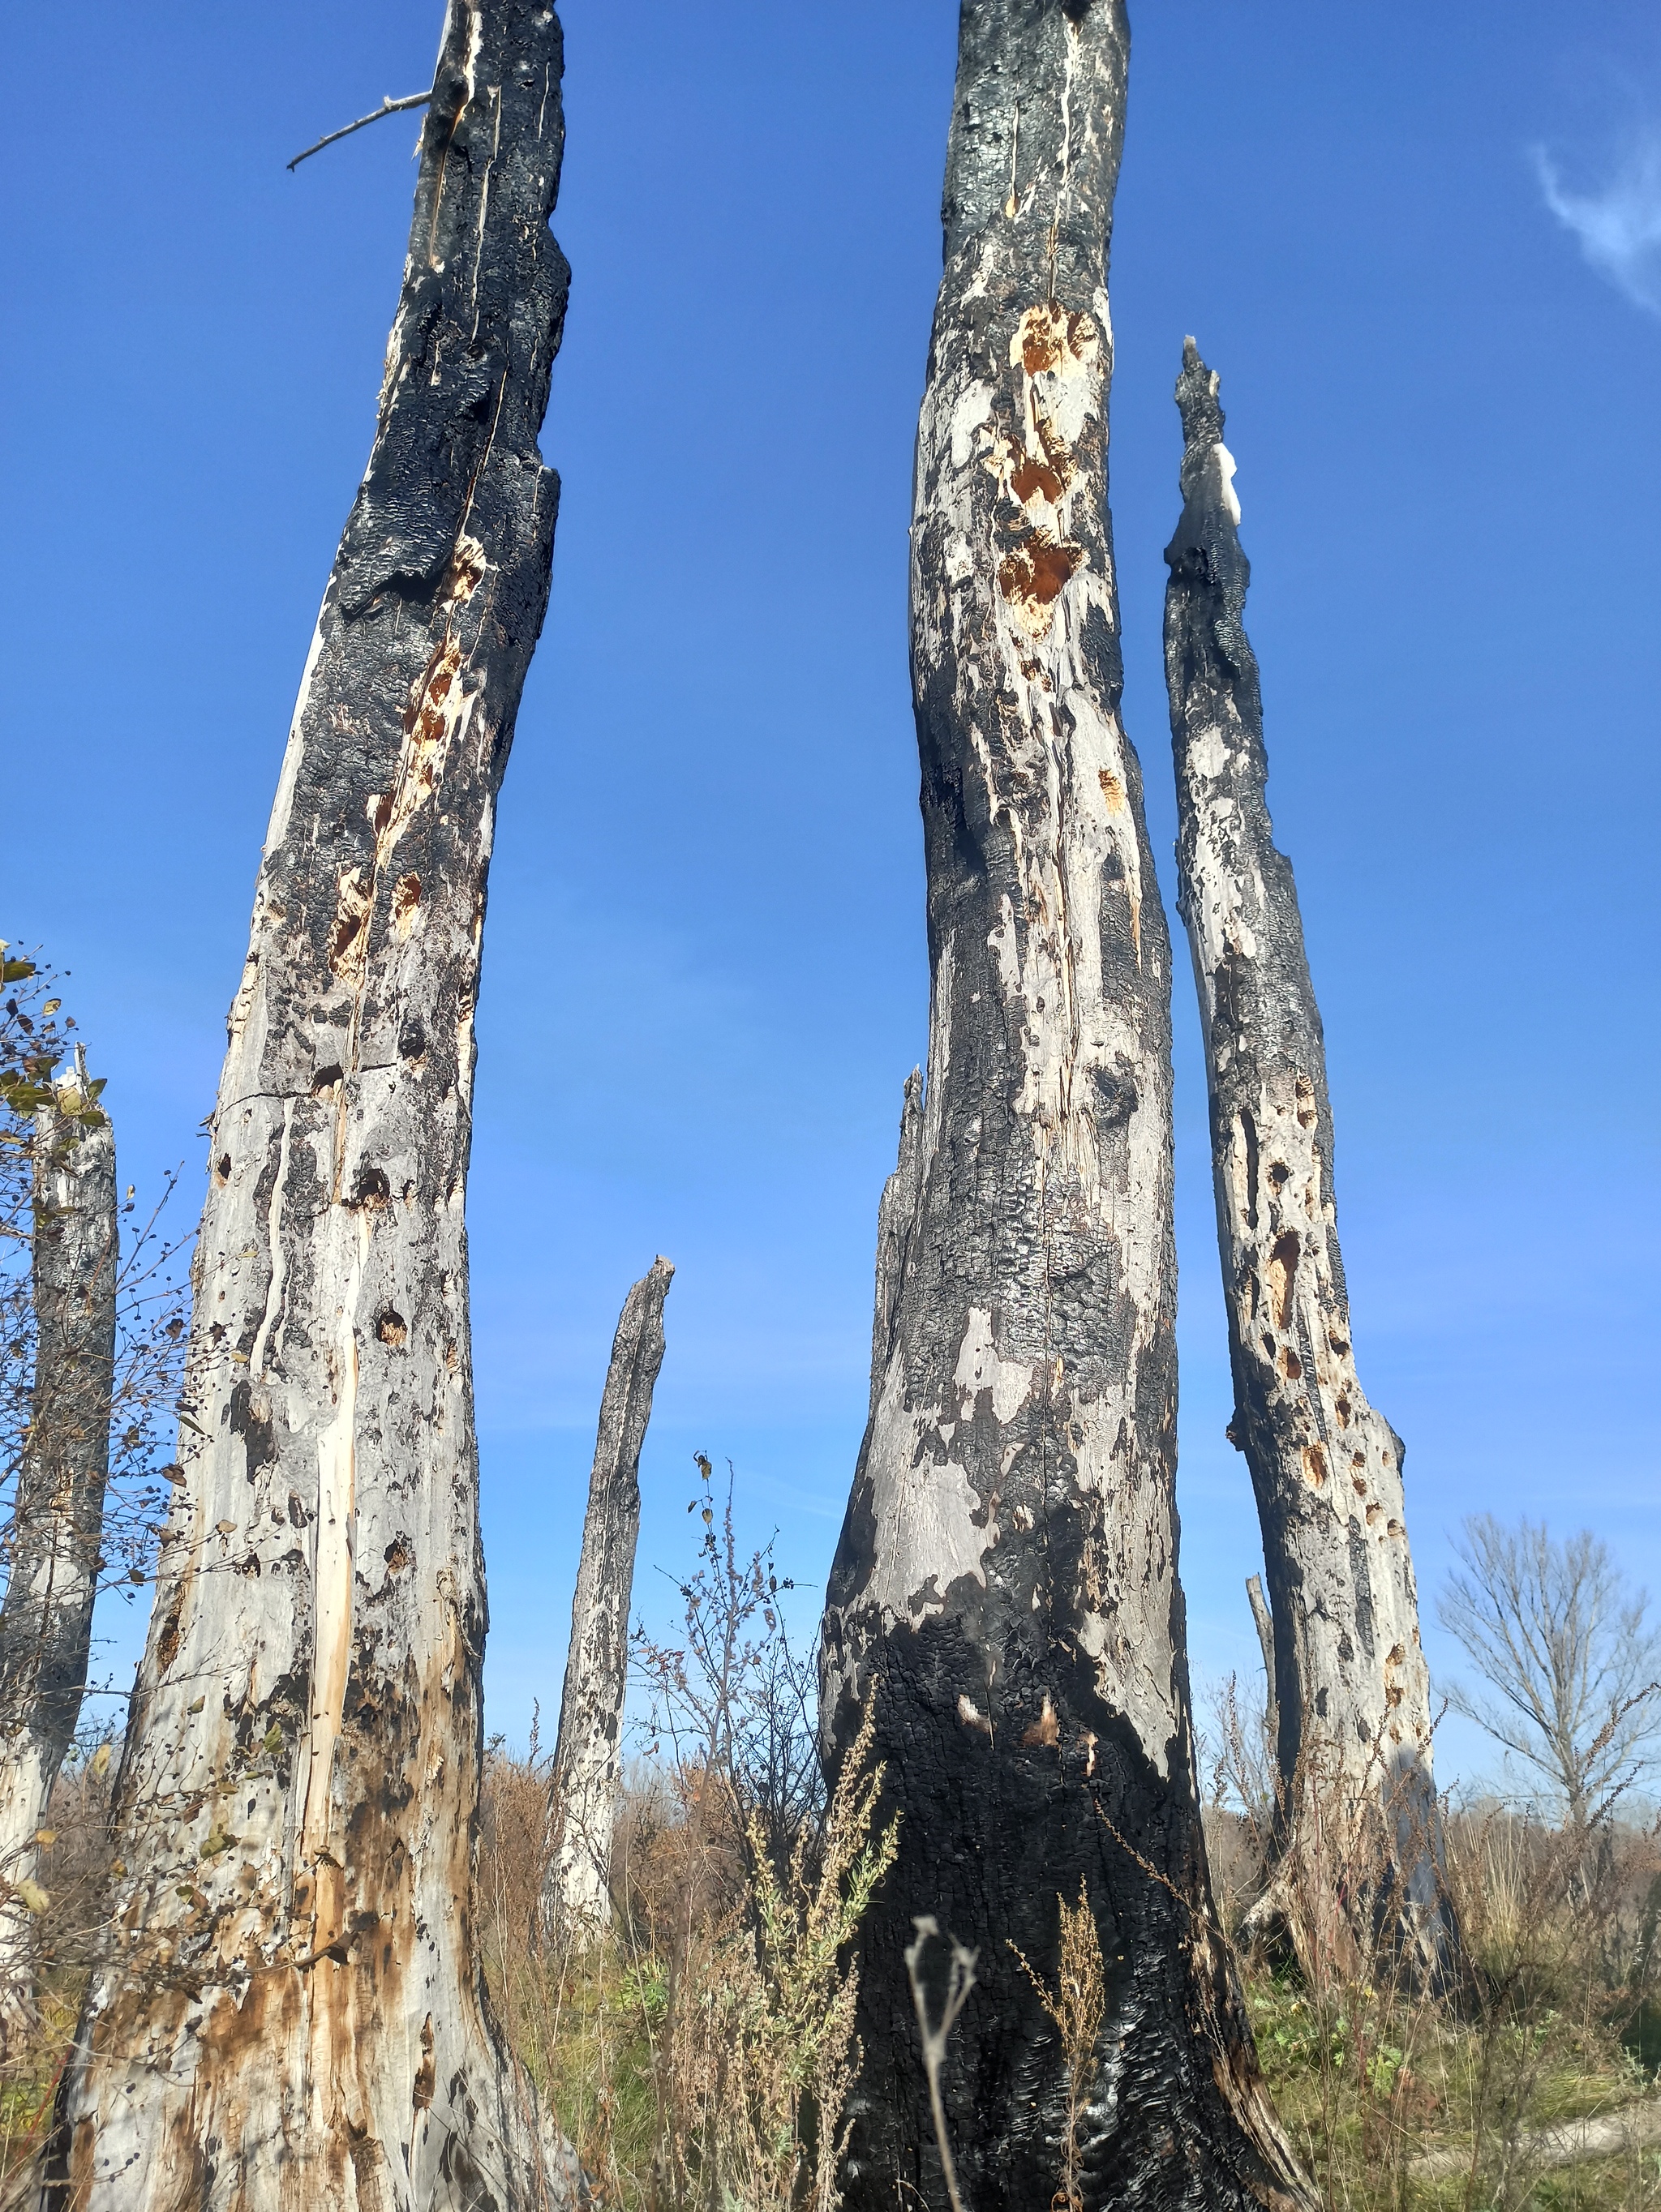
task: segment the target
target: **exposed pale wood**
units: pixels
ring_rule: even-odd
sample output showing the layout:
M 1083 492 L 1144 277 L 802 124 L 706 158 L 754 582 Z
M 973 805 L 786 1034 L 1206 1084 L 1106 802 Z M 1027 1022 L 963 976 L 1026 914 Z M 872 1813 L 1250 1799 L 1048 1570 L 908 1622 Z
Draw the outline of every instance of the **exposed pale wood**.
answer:
M 107 1474 L 115 1348 L 119 1234 L 114 1138 L 108 1118 L 88 1104 L 84 1062 L 54 1105 L 38 1112 L 33 1135 L 33 1229 L 31 1260 L 35 1343 L 29 1436 L 20 1470 L 7 1545 L 7 1586 L 0 1613 L 0 2037 L 27 2021 L 33 2001 L 33 1948 L 28 1893 L 38 1887 L 35 1837 L 46 1818 L 50 1793 L 78 1723 L 87 1680 Z
M 1278 1739 L 1275 1662 L 1273 1624 L 1269 1605 L 1264 1596 L 1261 1577 L 1254 1573 L 1246 1578 L 1246 1589 L 1265 1668 L 1267 1716 L 1271 1735 Z
M 489 2014 L 472 1903 L 485 1624 L 464 1231 L 480 939 L 496 800 L 524 678 L 545 609 L 558 484 L 537 449 L 569 274 L 549 230 L 563 147 L 561 29 L 551 9 L 516 0 L 450 0 L 423 143 L 411 240 L 370 459 L 326 589 L 283 763 L 210 1137 L 210 1179 L 195 1258 L 188 1381 L 192 1411 L 118 1791 L 113 1931 L 62 2088 L 51 2202 L 83 2212 L 501 2211 L 566 2200 L 572 2184 Z
M 828 1589 L 822 1652 L 824 1724 L 832 1758 L 851 1741 L 872 1693 L 900 1853 L 861 1930 L 861 2078 L 845 2186 L 852 2207 L 947 2203 L 904 1962 L 915 1921 L 927 1917 L 981 1957 L 982 1982 L 957 2024 L 940 2085 L 966 2201 L 978 2212 L 1047 2206 L 1063 2179 L 1069 2081 L 1053 2025 L 1009 1946 L 1055 1985 L 1061 1897 L 1090 1896 L 1104 1955 L 1107 2002 L 1080 2161 L 1086 2205 L 1313 2203 L 1268 2103 L 1211 1904 L 1194 1766 L 1173 1497 L 1176 1398 L 1168 937 L 1142 816 L 1140 768 L 1121 723 L 1118 615 L 1106 497 L 1106 415 L 1111 343 L 1104 268 L 1124 111 L 1129 30 L 1118 0 L 968 0 L 963 9 L 945 196 L 945 259 L 918 433 L 912 538 L 911 659 L 922 778 L 932 990 L 927 1092 L 908 1108 L 880 1231 L 874 1401 Z
M 664 1306 L 674 1270 L 660 1255 L 647 1275 L 630 1287 L 617 1328 L 602 1399 L 575 1592 L 549 1808 L 548 1865 L 542 1903 L 543 1931 L 549 1938 L 581 1943 L 601 1930 L 611 1918 L 610 1864 L 628 1671 L 630 1612 L 641 1508 L 638 1472 L 655 1382 L 665 1355 Z
M 1386 1893 L 1425 1964 L 1436 1966 L 1452 1936 L 1438 1878 L 1429 1693 L 1403 1502 L 1402 1443 L 1360 1389 L 1336 1224 L 1333 1123 L 1323 1044 L 1291 865 L 1272 842 L 1257 665 L 1242 623 L 1249 574 L 1218 387 L 1189 339 L 1177 392 L 1183 428 L 1183 513 L 1171 546 L 1164 634 L 1179 809 L 1179 908 L 1188 927 L 1205 1040 L 1216 1208 L 1236 1401 L 1228 1434 L 1246 1456 L 1258 1503 L 1274 1624 L 1273 1686 L 1285 1808 L 1282 1849 L 1299 1857 L 1304 1888 L 1324 1883 L 1366 1922 Z M 1367 1808 L 1384 1811 L 1389 1869 L 1376 1866 Z M 1354 1941 L 1365 1947 L 1374 1930 L 1358 1923 Z

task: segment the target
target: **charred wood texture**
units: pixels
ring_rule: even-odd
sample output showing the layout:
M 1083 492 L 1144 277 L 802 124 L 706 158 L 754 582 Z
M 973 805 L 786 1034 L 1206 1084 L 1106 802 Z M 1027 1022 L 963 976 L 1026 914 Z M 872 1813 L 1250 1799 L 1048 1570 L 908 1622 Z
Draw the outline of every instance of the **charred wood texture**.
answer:
M 107 1475 L 115 1350 L 119 1231 L 113 1133 L 109 1121 L 87 1099 L 84 1079 L 57 1105 L 40 1109 L 34 1126 L 32 1287 L 35 1341 L 28 1436 L 19 1473 L 7 1550 L 7 1586 L 0 1615 L 0 2033 L 27 2016 L 32 1996 L 28 1919 L 16 1893 L 36 1873 L 35 1835 L 45 1820 L 52 1786 L 76 1731 L 86 1686 Z
M 1195 1778 L 1173 1498 L 1176 1396 L 1168 937 L 1142 817 L 1140 766 L 1123 730 L 1117 605 L 1106 498 L 1107 247 L 1124 111 L 1129 31 L 1115 0 L 971 0 L 964 7 L 944 204 L 945 269 L 933 330 L 916 463 L 911 605 L 913 684 L 922 774 L 932 999 L 926 1094 L 908 1098 L 898 1170 L 883 1200 L 875 1399 L 828 1589 L 822 1648 L 823 1723 L 833 1762 L 872 1696 L 900 1850 L 862 1931 L 860 2033 L 865 2054 L 844 2185 L 855 2207 L 946 2203 L 904 1959 L 920 1915 L 979 1951 L 978 1985 L 951 2039 L 943 2092 L 965 2199 L 977 2212 L 1049 2205 L 1068 2168 L 1068 2068 L 1056 2030 L 1011 1948 L 1056 1986 L 1061 1902 L 1088 1894 L 1103 1954 L 1107 1996 L 1075 2162 L 1086 2206 L 1310 2203 L 1267 2102 L 1212 1909 Z
M 93 1981 L 61 2101 L 52 2194 L 79 2212 L 466 2208 L 474 2212 L 566 2200 L 569 2176 L 545 2177 L 532 2099 L 489 2014 L 472 1907 L 485 1626 L 464 1231 L 480 940 L 495 811 L 524 678 L 545 611 L 558 484 L 537 448 L 569 276 L 549 228 L 563 150 L 561 29 L 551 9 L 516 0 L 451 0 L 421 147 L 413 223 L 371 454 L 325 595 L 284 755 L 211 1131 L 210 1184 L 196 1252 L 182 1468 L 119 1784 L 112 1947 Z
M 1283 1848 L 1300 1862 L 1293 1932 L 1298 1942 L 1372 1943 L 1377 1913 L 1395 1914 L 1427 1964 L 1447 1942 L 1438 1874 L 1428 1683 L 1405 1519 L 1401 1441 L 1360 1389 L 1336 1224 L 1333 1124 L 1323 1046 L 1291 865 L 1272 842 L 1258 668 L 1242 623 L 1249 576 L 1217 384 L 1189 339 L 1176 392 L 1184 433 L 1182 517 L 1169 550 L 1165 641 L 1179 811 L 1179 908 L 1189 933 L 1204 1033 L 1216 1209 L 1237 1407 L 1228 1433 L 1246 1457 L 1259 1506 L 1273 1620 L 1272 1685 L 1283 1797 Z
M 674 1270 L 660 1255 L 647 1275 L 630 1288 L 618 1322 L 602 1400 L 576 1586 L 549 1807 L 548 1867 L 542 1904 L 543 1932 L 551 1938 L 582 1942 L 610 1921 L 610 1863 L 628 1669 L 630 1610 L 641 1509 L 638 1469 L 657 1378 L 665 1353 L 664 1308 Z

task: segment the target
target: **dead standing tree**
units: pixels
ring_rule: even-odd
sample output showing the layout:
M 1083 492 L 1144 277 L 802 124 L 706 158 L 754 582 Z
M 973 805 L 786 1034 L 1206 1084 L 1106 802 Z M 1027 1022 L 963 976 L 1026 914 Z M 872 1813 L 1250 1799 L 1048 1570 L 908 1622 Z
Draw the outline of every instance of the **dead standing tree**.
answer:
M 8 1548 L 8 1582 L 0 1615 L 0 2033 L 30 2016 L 33 1970 L 27 1902 L 36 1869 L 35 1835 L 45 1820 L 52 1789 L 75 1733 L 86 1688 L 110 1452 L 116 1345 L 119 1229 L 113 1132 L 77 1052 L 77 1074 L 34 1114 L 32 1275 L 34 1352 L 29 1427 L 18 1471 Z
M 545 610 L 558 484 L 537 448 L 569 276 L 549 229 L 563 148 L 561 28 L 551 8 L 519 0 L 450 0 L 422 149 L 411 240 L 370 459 L 327 586 L 288 741 L 213 1124 L 210 1185 L 194 1264 L 189 1425 L 118 1792 L 113 1948 L 94 1978 L 60 2103 L 52 2195 L 82 2212 L 136 2212 L 211 2198 L 227 2212 L 313 2207 L 508 2208 L 561 2200 L 567 2183 L 545 2177 L 530 2095 L 488 2012 L 472 1906 L 484 1628 L 464 1224 L 479 951 L 495 807 L 525 674 Z
M 577 1581 L 549 1804 L 548 1860 L 541 1908 L 544 1935 L 581 1942 L 598 1933 L 610 1919 L 610 1863 L 629 1662 L 630 1606 L 640 1521 L 639 1462 L 665 1350 L 663 1312 L 674 1269 L 660 1255 L 647 1275 L 630 1288 L 618 1322 L 602 1399 Z
M 1422 1968 L 1439 1972 L 1451 1936 L 1439 1879 L 1428 1684 L 1404 1514 L 1401 1441 L 1360 1389 L 1335 1221 L 1333 1124 L 1323 1042 L 1291 865 L 1272 842 L 1257 665 L 1242 623 L 1249 574 L 1215 377 L 1188 340 L 1177 393 L 1184 434 L 1182 517 L 1171 546 L 1164 634 L 1179 808 L 1179 907 L 1189 935 L 1205 1042 L 1216 1208 L 1237 1407 L 1228 1434 L 1248 1459 L 1262 1525 L 1274 1623 L 1270 1692 L 1277 1714 L 1282 1869 L 1298 1863 L 1300 1879 L 1270 1889 L 1269 1911 L 1286 1907 L 1299 1950 L 1370 1951 L 1378 1915 L 1396 1921 Z M 1382 1856 L 1361 1832 L 1384 1814 Z
M 897 1173 L 883 1202 L 875 1400 L 827 1593 L 822 1654 L 823 1723 L 832 1759 L 853 1741 L 868 1692 L 900 1826 L 897 1858 L 861 1931 L 861 2028 L 865 2061 L 845 2184 L 850 2204 L 891 2206 L 896 2185 L 945 2203 L 904 1961 L 918 1918 L 978 1949 L 983 1987 L 956 2030 L 942 2088 L 967 2200 L 980 2212 L 1046 2203 L 1071 2172 L 1088 2207 L 1183 2200 L 1216 2206 L 1311 2202 L 1269 2108 L 1212 1909 L 1194 1769 L 1173 1498 L 1176 1395 L 1168 937 L 1141 814 L 1140 769 L 1120 723 L 1121 665 L 1104 466 L 1110 339 L 1104 270 L 1124 108 L 1129 31 L 1117 0 L 970 0 L 964 6 L 944 205 L 945 255 L 916 450 L 911 595 L 913 680 L 922 772 L 932 990 L 929 1062 L 921 1115 L 909 1099 Z M 1083 1887 L 1105 1960 L 1104 2009 L 1078 2100 L 1054 2022 L 1010 1946 L 1056 1984 L 1061 1908 Z

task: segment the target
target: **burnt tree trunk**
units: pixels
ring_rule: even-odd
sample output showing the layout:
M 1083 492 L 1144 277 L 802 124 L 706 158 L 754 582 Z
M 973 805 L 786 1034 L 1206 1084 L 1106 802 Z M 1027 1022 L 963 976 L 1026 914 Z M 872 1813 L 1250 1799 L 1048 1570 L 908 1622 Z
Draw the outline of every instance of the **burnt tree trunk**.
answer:
M 602 1399 L 577 1580 L 549 1803 L 548 1864 L 542 1899 L 542 1930 L 549 1938 L 582 1942 L 598 1934 L 611 1919 L 610 1862 L 628 1670 L 630 1609 L 641 1510 L 638 1471 L 655 1383 L 665 1354 L 664 1307 L 674 1270 L 660 1255 L 647 1275 L 630 1288 L 618 1325 Z
M 1189 340 L 1177 394 L 1183 427 L 1183 515 L 1169 550 L 1165 641 L 1179 808 L 1179 907 L 1189 932 L 1205 1041 L 1216 1208 L 1237 1408 L 1228 1434 L 1247 1457 L 1260 1513 L 1275 1631 L 1270 1685 L 1277 1717 L 1286 1881 L 1276 1894 L 1299 1947 L 1371 1945 L 1380 1912 L 1397 1920 L 1424 1963 L 1434 1962 L 1448 1940 L 1439 1882 L 1428 1684 L 1404 1514 L 1401 1442 L 1359 1384 L 1335 1216 L 1333 1124 L 1321 1024 L 1309 974 L 1292 866 L 1272 841 L 1257 665 L 1242 623 L 1249 575 L 1217 384 Z
M 113 1945 L 92 1983 L 61 2101 L 53 2190 L 80 2212 L 173 2208 L 506 2208 L 563 2200 L 569 2178 L 545 2179 L 534 2105 L 488 2010 L 472 1905 L 485 1626 L 464 1224 L 481 933 L 495 809 L 524 678 L 545 611 L 558 484 L 537 448 L 569 276 L 549 228 L 563 149 L 561 28 L 551 8 L 519 0 L 451 0 L 421 147 L 414 218 L 371 455 L 325 595 L 283 762 L 211 1133 L 210 1185 L 196 1253 L 182 1465 L 118 1790 Z
M 109 1121 L 91 1103 L 82 1068 L 79 1085 L 35 1116 L 32 1268 L 34 1349 L 29 1431 L 17 1482 L 8 1551 L 8 1582 L 0 1614 L 0 2036 L 27 2020 L 32 2010 L 33 1948 L 27 1898 L 37 1869 L 36 1835 L 79 1718 L 87 1679 L 107 1477 L 115 1347 L 119 1231 L 113 1133 Z
M 908 1109 L 879 1261 L 879 1383 L 828 1589 L 822 1649 L 823 1724 L 833 1761 L 872 1695 L 900 1852 L 862 1929 L 860 2025 L 865 2058 L 844 2183 L 851 2205 L 946 2204 L 903 1954 L 922 1914 L 980 1952 L 979 1984 L 950 2043 L 944 2094 L 964 2194 L 976 2212 L 1049 2204 L 1068 2165 L 1068 2071 L 1056 2032 L 1010 1947 L 1056 1985 L 1060 1902 L 1088 1891 L 1104 1955 L 1107 1999 L 1077 2151 L 1086 2205 L 1310 2203 L 1262 2090 L 1211 1903 L 1194 1766 L 1173 1497 L 1176 1399 L 1168 937 L 1142 817 L 1139 764 L 1121 726 L 1118 616 L 1106 497 L 1107 244 L 1123 128 L 1129 33 L 1117 0 L 969 0 L 964 8 L 944 204 L 945 255 L 916 450 L 911 586 L 912 673 L 922 775 L 932 994 L 928 1082 L 920 1118 Z

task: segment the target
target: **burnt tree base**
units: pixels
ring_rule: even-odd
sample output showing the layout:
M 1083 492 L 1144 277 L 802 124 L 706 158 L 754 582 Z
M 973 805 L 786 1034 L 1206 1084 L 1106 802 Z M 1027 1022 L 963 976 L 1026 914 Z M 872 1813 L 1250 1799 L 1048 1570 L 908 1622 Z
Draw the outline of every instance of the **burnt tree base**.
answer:
M 1064 2179 L 1069 2106 L 1068 2054 L 1019 1959 L 1054 1960 L 1061 1904 L 1087 1894 L 1101 1942 L 1105 2007 L 1094 2081 L 1079 2130 L 1076 2179 L 1087 2205 L 1245 2207 L 1303 2203 L 1253 2150 L 1249 2135 L 1281 2132 L 1255 2071 L 1237 2063 L 1249 2035 L 1221 1936 L 1210 1917 L 1198 1807 L 1177 1746 L 1167 1777 L 1148 1759 L 1130 1724 L 1093 1696 L 1089 1663 L 1050 1650 L 1022 1669 L 1012 1656 L 1011 1707 L 1053 1716 L 1019 1732 L 1056 1740 L 1001 1741 L 995 1715 L 966 1722 L 957 1688 L 980 1664 L 960 1626 L 945 1618 L 890 1634 L 878 1662 L 876 1753 L 888 1767 L 881 1819 L 900 1813 L 899 1852 L 862 1931 L 858 2036 L 883 2067 L 867 2065 L 855 2099 L 843 2190 L 849 2212 L 889 2212 L 899 2193 L 942 2212 L 947 2204 L 904 1958 L 916 1917 L 932 1915 L 946 1935 L 983 1932 L 974 1991 L 952 2037 L 942 2083 L 953 2156 L 969 2212 L 1047 2207 Z M 948 1949 L 929 1945 L 920 1970 L 935 2017 L 943 2001 Z M 1006 2126 L 989 2135 L 987 2115 L 1006 2115 Z

